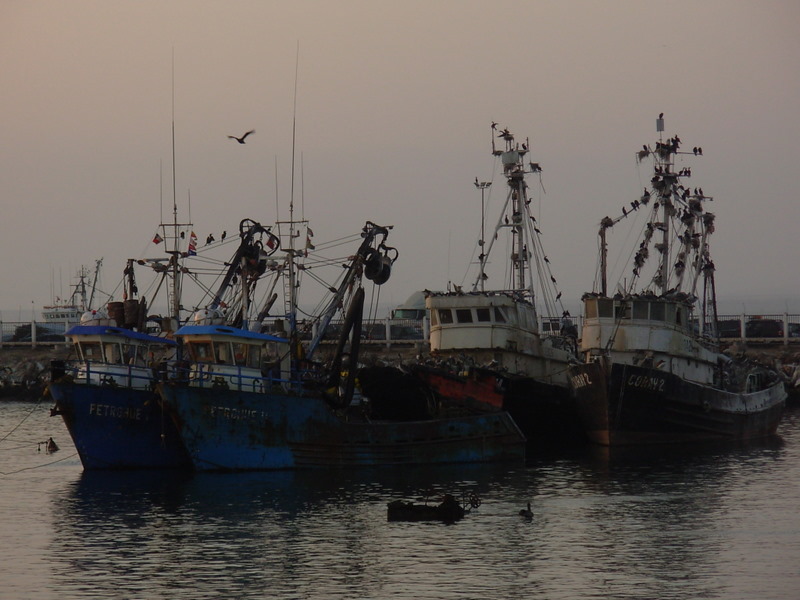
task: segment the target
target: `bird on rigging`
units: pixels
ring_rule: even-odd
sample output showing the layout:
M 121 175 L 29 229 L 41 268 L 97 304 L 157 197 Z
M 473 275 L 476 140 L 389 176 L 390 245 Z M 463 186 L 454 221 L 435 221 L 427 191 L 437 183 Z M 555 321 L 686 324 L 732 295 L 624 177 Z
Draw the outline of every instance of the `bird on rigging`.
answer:
M 251 134 L 255 133 L 255 130 L 250 130 L 240 137 L 238 137 L 230 135 L 227 137 L 230 139 L 234 139 L 240 144 L 245 144 L 245 139 Z

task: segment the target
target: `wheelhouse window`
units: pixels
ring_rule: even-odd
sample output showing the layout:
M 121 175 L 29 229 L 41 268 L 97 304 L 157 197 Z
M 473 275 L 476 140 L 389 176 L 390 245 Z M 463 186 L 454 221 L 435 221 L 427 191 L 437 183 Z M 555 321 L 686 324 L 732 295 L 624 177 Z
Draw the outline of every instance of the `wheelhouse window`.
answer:
M 232 345 L 234 352 L 234 360 L 236 365 L 253 368 L 260 368 L 261 347 L 260 345 L 244 343 L 233 343 Z
M 676 323 L 676 306 L 673 304 L 665 304 L 666 315 L 665 319 L 667 323 Z
M 117 343 L 104 343 L 105 356 L 106 362 L 112 364 L 123 364 L 123 355 L 121 351 L 121 346 Z
M 142 366 L 145 364 L 144 355 L 145 348 L 131 344 L 124 344 L 122 347 L 125 364 L 136 366 Z
M 453 324 L 453 317 L 452 313 L 450 309 L 438 309 L 439 319 L 442 324 Z
M 614 316 L 613 311 L 613 299 L 598 299 L 598 314 L 600 318 L 611 318 Z
M 92 361 L 96 362 L 103 361 L 103 356 L 101 344 L 98 342 L 80 342 L 78 345 L 81 357 L 83 361 Z
M 246 366 L 247 364 L 248 351 L 249 345 L 244 343 L 232 343 L 234 363 L 238 366 Z
M 189 352 L 191 357 L 194 362 L 213 362 L 213 351 L 211 342 L 190 342 L 188 345 Z
M 491 313 L 489 308 L 478 308 L 476 310 L 477 322 L 491 322 Z
M 473 323 L 472 313 L 470 309 L 456 309 L 456 318 L 458 323 Z
M 615 314 L 615 318 L 620 319 L 630 319 L 631 315 L 631 308 L 630 303 L 625 302 L 615 303 L 614 310 Z
M 501 308 L 499 307 L 494 307 L 495 315 L 495 321 L 499 323 L 504 323 L 506 322 L 506 318 Z
M 248 345 L 246 366 L 253 368 L 260 368 L 261 364 L 262 346 L 260 345 L 251 344 Z
M 219 364 L 233 364 L 233 360 L 234 354 L 232 350 L 232 344 L 229 342 L 216 342 L 214 346 L 216 361 Z
M 665 321 L 665 304 L 662 302 L 653 302 L 650 306 L 650 317 L 652 320 Z
M 649 302 L 637 301 L 633 301 L 633 319 L 643 319 L 645 320 L 649 318 Z

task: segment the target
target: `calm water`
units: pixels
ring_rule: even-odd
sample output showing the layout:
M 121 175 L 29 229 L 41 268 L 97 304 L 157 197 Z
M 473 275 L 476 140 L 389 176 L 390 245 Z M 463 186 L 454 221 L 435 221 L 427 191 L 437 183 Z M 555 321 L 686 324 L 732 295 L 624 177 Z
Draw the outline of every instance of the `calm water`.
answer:
M 452 598 L 603 599 L 800 599 L 800 410 L 789 410 L 781 427 L 781 439 L 744 446 L 613 454 L 589 448 L 536 457 L 526 466 L 458 467 L 347 472 L 238 474 L 187 476 L 166 473 L 84 473 L 60 418 L 50 418 L 47 405 L 0 403 L 0 598 L 58 599 L 91 598 L 448 599 Z M 386 503 L 395 498 L 412 499 L 442 492 L 479 494 L 483 505 L 456 524 L 386 522 Z M 61 450 L 49 455 L 36 446 L 52 435 Z M 535 516 L 528 522 L 517 514 L 531 499 Z

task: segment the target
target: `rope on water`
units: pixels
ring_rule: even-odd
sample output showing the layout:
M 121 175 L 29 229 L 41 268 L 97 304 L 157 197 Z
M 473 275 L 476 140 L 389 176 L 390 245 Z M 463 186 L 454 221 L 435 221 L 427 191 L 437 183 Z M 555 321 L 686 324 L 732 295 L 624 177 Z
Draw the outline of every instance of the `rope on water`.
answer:
M 40 406 L 41 402 L 41 397 L 33 406 L 26 416 L 15 426 L 6 434 L 0 438 L 0 442 L 4 441 L 15 431 L 32 415 L 34 410 Z
M 7 476 L 17 474 L 25 471 L 29 471 L 37 469 L 42 467 L 46 467 L 63 461 L 69 460 L 77 456 L 79 454 L 76 452 L 72 454 L 55 460 L 50 462 L 21 468 L 14 471 L 4 472 L 6 471 L 0 471 L 0 476 Z

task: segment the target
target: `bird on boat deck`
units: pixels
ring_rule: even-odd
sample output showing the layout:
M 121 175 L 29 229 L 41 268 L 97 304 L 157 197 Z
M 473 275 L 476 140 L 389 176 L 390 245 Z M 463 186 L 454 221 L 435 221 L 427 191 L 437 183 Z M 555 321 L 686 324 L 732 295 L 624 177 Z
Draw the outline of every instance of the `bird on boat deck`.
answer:
M 238 143 L 243 144 L 245 144 L 245 139 L 251 134 L 255 133 L 255 130 L 250 130 L 240 137 L 238 137 L 230 135 L 227 137 L 230 139 L 235 139 Z
M 527 504 L 527 509 L 522 509 L 519 511 L 519 515 L 524 518 L 529 520 L 533 518 L 533 514 L 530 501 Z

